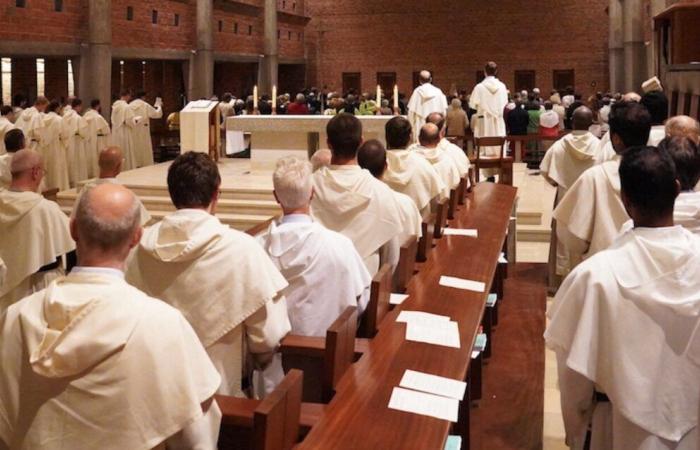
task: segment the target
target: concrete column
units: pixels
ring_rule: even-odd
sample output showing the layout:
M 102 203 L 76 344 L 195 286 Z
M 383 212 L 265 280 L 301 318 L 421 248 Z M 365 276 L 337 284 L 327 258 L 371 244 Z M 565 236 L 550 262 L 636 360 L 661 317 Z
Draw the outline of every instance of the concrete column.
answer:
M 84 102 L 89 104 L 91 100 L 96 98 L 101 101 L 103 115 L 109 119 L 111 108 L 111 88 L 112 54 L 111 37 L 112 39 L 111 15 L 112 9 L 111 0 L 88 0 L 89 25 L 87 45 L 81 47 L 78 81 L 78 91 Z
M 621 0 L 610 0 L 609 11 L 609 66 L 610 88 L 611 92 L 620 92 L 624 90 L 624 56 L 623 33 L 623 8 Z
M 190 98 L 187 100 L 195 100 L 201 98 L 208 98 L 212 96 L 213 92 L 214 65 L 213 50 L 213 0 L 196 0 L 196 52 L 191 61 L 190 68 L 190 86 L 189 84 Z
M 647 78 L 647 53 L 644 41 L 643 14 L 643 0 L 624 0 L 623 6 L 623 34 L 624 56 L 624 90 L 641 92 L 641 85 Z
M 261 62 L 261 66 L 259 72 L 260 76 L 258 82 L 260 93 L 270 95 L 272 90 L 272 85 L 278 85 L 278 35 L 277 12 L 277 0 L 265 0 L 264 7 L 264 57 Z

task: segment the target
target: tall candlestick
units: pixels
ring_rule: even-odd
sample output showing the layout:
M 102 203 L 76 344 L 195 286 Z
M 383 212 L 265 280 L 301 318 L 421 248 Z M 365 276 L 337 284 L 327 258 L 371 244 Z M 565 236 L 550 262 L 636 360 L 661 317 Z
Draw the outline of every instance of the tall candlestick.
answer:
M 382 106 L 381 105 L 381 86 L 379 85 L 377 85 L 376 102 L 378 107 Z
M 276 109 L 277 105 L 277 86 L 275 85 L 273 85 L 272 90 L 272 106 L 273 110 Z
M 398 87 L 395 83 L 393 94 L 393 103 L 394 109 L 398 109 L 399 107 L 398 88 Z
M 254 110 L 257 110 L 258 108 L 258 86 L 256 85 L 254 86 L 253 97 L 253 104 Z

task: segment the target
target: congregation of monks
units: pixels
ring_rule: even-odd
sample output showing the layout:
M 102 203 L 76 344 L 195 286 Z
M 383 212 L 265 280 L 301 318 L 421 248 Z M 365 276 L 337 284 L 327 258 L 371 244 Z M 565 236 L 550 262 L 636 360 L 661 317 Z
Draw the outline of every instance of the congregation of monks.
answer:
M 17 129 L 6 130 L 4 141 L 9 179 L 0 197 L 0 449 L 149 449 L 157 447 L 215 449 L 222 415 L 213 395 L 261 398 L 271 393 L 284 377 L 278 346 L 285 335 L 322 336 L 346 307 L 367 308 L 372 278 L 385 263 L 396 269 L 403 241 L 421 235 L 423 222 L 471 170 L 465 151 L 446 138 L 447 98 L 424 71 L 408 106 L 408 118 L 398 115 L 386 122 L 384 142 L 363 139 L 362 122 L 352 114 L 339 112 L 327 124 L 327 148 L 306 161 L 288 156 L 279 160 L 273 174 L 274 197 L 284 213 L 256 238 L 223 225 L 216 216 L 222 180 L 217 164 L 205 153 L 183 153 L 168 166 L 167 187 L 176 211 L 153 224 L 138 198 L 116 180 L 121 170 L 153 164 L 138 137 L 161 108 L 131 103 L 128 92 L 113 106 L 111 139 L 105 122 L 82 113 L 78 98 L 60 117 L 58 104 L 41 99 L 17 118 Z M 600 140 L 590 130 L 599 113 L 581 103 L 571 112 L 571 131 L 552 144 L 542 160 L 541 173 L 557 190 L 550 284 L 556 291 L 544 340 L 557 354 L 567 445 L 577 449 L 696 449 L 700 394 L 700 194 L 694 190 L 700 179 L 699 122 L 685 116 L 669 118 L 666 96 L 660 90 L 611 98 L 605 116 L 609 129 Z M 475 137 L 505 136 L 509 96 L 492 61 L 468 100 L 477 120 L 472 126 Z M 82 191 L 69 218 L 40 191 L 95 177 Z M 63 145 L 65 161 L 59 161 L 52 146 Z M 94 163 L 80 160 L 89 152 L 95 156 Z M 485 148 L 484 157 L 494 157 L 493 149 Z

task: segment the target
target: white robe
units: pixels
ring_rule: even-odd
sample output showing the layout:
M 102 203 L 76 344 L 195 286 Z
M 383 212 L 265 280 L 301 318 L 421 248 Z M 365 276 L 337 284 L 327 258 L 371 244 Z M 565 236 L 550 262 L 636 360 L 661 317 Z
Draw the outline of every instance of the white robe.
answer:
M 326 229 L 306 215 L 283 217 L 282 223 L 273 223 L 266 233 L 257 238 L 289 284 L 283 291 L 287 304 L 292 333 L 296 335 L 325 337 L 328 328 L 342 313 L 349 306 L 358 307 L 358 314 L 362 314 L 369 300 L 369 291 L 372 279 L 360 256 L 350 240 L 339 233 Z
M 674 210 L 674 224 L 683 226 L 683 227 L 696 235 L 700 235 L 700 192 L 692 192 L 681 192 L 679 196 L 676 199 Z
M 565 246 L 569 259 L 565 273 L 569 271 L 583 260 L 608 247 L 618 235 L 621 226 L 630 219 L 621 200 L 619 171 L 620 157 L 593 167 L 585 171 L 569 189 L 554 211 L 553 216 L 557 223 L 557 237 Z
M 72 109 L 64 113 L 62 123 L 65 129 L 67 156 L 70 183 L 73 188 L 76 184 L 89 178 L 89 167 L 91 163 L 88 159 L 86 149 L 86 141 L 88 137 L 89 130 L 87 120 Z
M 69 130 L 63 125 L 63 118 L 53 112 L 44 115 L 43 120 L 44 126 L 37 130 L 40 136 L 37 151 L 42 155 L 45 171 L 45 186 L 47 190 L 58 188 L 61 191 L 70 189 L 69 173 L 66 144 L 69 138 L 68 134 Z
M 473 129 L 474 136 L 478 138 L 483 137 L 491 137 L 506 136 L 506 125 L 503 116 L 505 107 L 508 103 L 507 87 L 499 80 L 496 77 L 490 76 L 485 78 L 482 82 L 476 85 L 470 97 L 469 104 L 470 108 L 476 110 L 477 124 Z M 498 156 L 499 147 L 487 147 L 482 149 L 485 156 Z
M 444 187 L 442 194 L 443 197 L 449 197 L 451 189 L 455 189 L 460 184 L 460 177 L 459 170 L 454 160 L 439 147 L 428 148 L 418 145 L 411 149 L 427 160 L 431 164 L 442 180 Z
M 650 131 L 650 134 L 647 145 L 656 147 L 666 136 L 665 125 L 653 125 Z
M 314 196 L 311 205 L 312 216 L 323 226 L 344 235 L 350 239 L 365 263 L 372 277 L 379 270 L 379 253 L 381 248 L 396 238 L 407 236 L 421 236 L 421 217 L 414 202 L 405 202 L 406 197 L 399 197 L 385 184 L 373 177 L 370 172 L 355 165 L 322 167 L 313 174 Z
M 5 136 L 8 131 L 16 128 L 14 124 L 8 119 L 4 116 L 0 116 L 0 155 L 6 154 L 6 149 L 4 141 Z
M 97 178 L 91 180 L 85 184 L 80 192 L 80 194 L 76 200 L 74 206 L 74 210 L 80 200 L 80 197 L 85 190 L 102 184 L 116 184 L 121 185 L 118 179 L 114 178 Z M 137 196 L 137 200 L 140 206 L 140 223 L 143 228 L 152 221 L 152 217 L 139 198 Z
M 387 168 L 382 178 L 385 183 L 394 190 L 410 197 L 415 203 L 424 218 L 429 213 L 432 200 L 438 198 L 443 199 L 449 197 L 449 188 L 445 196 L 446 186 L 433 166 L 423 157 L 411 150 L 390 150 L 386 152 Z
M 7 153 L 0 156 L 0 189 L 6 189 L 10 186 L 12 179 L 11 171 L 11 167 L 12 159 L 14 155 L 13 153 Z
M 123 170 L 131 170 L 138 167 L 138 159 L 134 136 L 137 125 L 134 112 L 129 106 L 129 104 L 122 100 L 118 100 L 112 106 L 111 118 L 112 128 L 112 143 L 117 146 L 122 150 L 125 160 Z
M 163 114 L 161 106 L 155 107 L 140 99 L 135 99 L 128 104 L 133 112 L 134 116 L 141 118 L 134 129 L 133 138 L 138 167 L 150 166 L 154 164 L 152 140 L 150 129 L 150 119 L 160 119 Z
M 18 118 L 16 119 L 15 126 L 24 132 L 26 148 L 37 149 L 40 137 L 39 130 L 44 126 L 43 119 L 44 113 L 40 112 L 33 106 L 22 111 Z
M 417 140 L 421 128 L 426 122 L 428 115 L 434 112 L 438 112 L 442 114 L 446 117 L 448 104 L 444 93 L 438 88 L 430 83 L 425 83 L 415 89 L 407 105 L 408 111 L 408 118 L 413 128 L 413 132 L 414 140 Z
M 0 289 L 0 314 L 11 304 L 30 294 L 46 287 L 61 272 L 55 270 L 37 273 L 40 268 L 55 262 L 57 258 L 75 249 L 75 244 L 70 235 L 68 218 L 56 203 L 44 199 L 41 195 L 30 192 L 15 192 L 7 190 L 0 190 L 0 257 L 5 263 L 8 269 L 4 285 Z
M 109 146 L 111 141 L 110 134 L 111 133 L 109 125 L 102 115 L 93 109 L 91 109 L 85 112 L 84 117 L 88 124 L 88 131 L 85 146 L 88 165 L 88 172 L 90 179 L 99 175 L 99 168 L 98 164 L 100 152 Z
M 613 147 L 609 131 L 602 136 L 600 144 L 599 156 L 602 162 L 608 161 L 614 159 L 617 155 Z M 656 146 L 666 137 L 664 125 L 652 126 L 647 144 L 649 146 Z
M 637 228 L 619 237 L 610 248 L 595 255 L 575 269 L 563 283 L 548 313 L 550 323 L 545 334 L 547 346 L 557 353 L 562 408 L 568 444 L 575 449 L 582 448 L 588 424 L 592 422 L 591 449 L 638 450 L 695 450 L 697 441 L 698 405 L 700 398 L 700 368 L 693 366 L 683 353 L 690 335 L 700 321 L 700 239 L 681 227 Z M 593 390 L 607 394 L 611 402 L 593 403 Z M 689 318 L 675 312 L 673 308 L 686 312 Z
M 111 271 L 103 269 L 86 269 L 57 280 L 46 289 L 12 306 L 0 320 L 0 357 L 3 362 L 0 383 L 0 441 L 5 441 L 13 449 L 69 448 L 73 450 L 116 449 L 148 450 L 173 437 L 188 448 L 215 449 L 221 415 L 215 403 L 204 416 L 201 404 L 213 396 L 220 382 L 220 378 L 192 329 L 178 311 L 130 286 Z M 197 442 L 183 440 L 181 431 L 203 437 Z
M 443 138 L 437 146 L 450 156 L 455 162 L 458 168 L 460 177 L 467 177 L 470 166 L 470 162 L 469 159 L 463 149 L 447 140 L 446 138 Z
M 242 381 L 247 352 L 257 355 L 259 360 L 270 357 L 290 328 L 285 299 L 279 294 L 288 284 L 254 238 L 225 226 L 214 216 L 202 210 L 184 209 L 171 214 L 145 231 L 140 244 L 131 254 L 127 266 L 127 281 L 147 293 L 168 303 L 181 311 L 193 327 L 222 377 L 222 383 L 218 393 L 226 395 L 243 396 Z M 283 373 L 277 373 L 277 383 L 283 377 Z

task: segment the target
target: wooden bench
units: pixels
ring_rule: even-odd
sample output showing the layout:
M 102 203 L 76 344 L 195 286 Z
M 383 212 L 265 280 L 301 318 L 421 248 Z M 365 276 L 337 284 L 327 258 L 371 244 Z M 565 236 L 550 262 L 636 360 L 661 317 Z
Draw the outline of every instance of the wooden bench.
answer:
M 372 339 L 378 331 L 379 325 L 389 311 L 390 307 L 390 299 L 392 283 L 392 268 L 389 264 L 385 264 L 379 270 L 372 280 L 371 287 L 370 299 L 365 312 L 361 318 L 360 325 L 357 335 L 358 337 Z
M 414 274 L 418 250 L 418 238 L 415 236 L 411 236 L 403 242 L 400 248 L 399 262 L 394 274 L 394 292 L 401 293 L 407 292 L 406 291 L 408 283 Z

